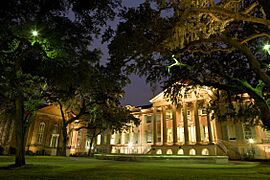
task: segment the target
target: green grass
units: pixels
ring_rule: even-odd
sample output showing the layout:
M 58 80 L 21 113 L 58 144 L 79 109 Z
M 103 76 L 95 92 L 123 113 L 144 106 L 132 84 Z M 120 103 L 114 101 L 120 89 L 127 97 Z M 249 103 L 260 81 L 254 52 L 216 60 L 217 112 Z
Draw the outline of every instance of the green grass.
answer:
M 180 161 L 171 160 L 157 161 L 132 162 L 99 160 L 86 158 L 58 157 L 44 157 L 38 156 L 26 157 L 27 165 L 20 168 L 6 168 L 13 163 L 15 157 L 5 156 L 0 156 L 0 180 L 9 179 L 15 180 L 28 179 L 84 179 L 118 179 L 122 180 L 137 179 L 167 179 L 184 179 L 182 180 L 191 179 L 208 179 L 219 179 L 223 180 L 235 179 L 239 180 L 244 179 L 270 179 L 270 163 L 246 162 L 231 162 L 225 165 L 207 164 L 196 164 L 184 163 Z

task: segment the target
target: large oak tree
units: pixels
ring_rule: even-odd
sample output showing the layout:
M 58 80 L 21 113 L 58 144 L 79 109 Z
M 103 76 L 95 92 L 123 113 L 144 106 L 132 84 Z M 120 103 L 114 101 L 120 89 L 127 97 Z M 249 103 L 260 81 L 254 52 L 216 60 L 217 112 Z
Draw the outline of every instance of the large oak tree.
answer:
M 263 46 L 269 42 L 270 38 L 270 3 L 266 0 L 238 0 L 240 1 L 226 0 L 217 1 L 211 0 L 148 0 L 137 8 L 133 8 L 122 12 L 122 21 L 118 27 L 118 31 L 110 46 L 110 52 L 113 58 L 111 63 L 125 67 L 125 70 L 132 71 L 136 71 L 142 74 L 147 74 L 150 81 L 157 80 L 166 80 L 166 88 L 171 87 L 169 90 L 175 94 L 187 80 L 190 85 L 205 85 L 214 87 L 234 94 L 243 93 L 247 93 L 255 100 L 254 105 L 265 127 L 270 129 L 270 116 L 269 95 L 270 79 L 269 68 L 270 58 L 269 49 L 263 51 Z M 120 50 L 115 48 L 120 44 L 127 47 Z
M 90 50 L 93 40 L 100 32 L 101 27 L 106 24 L 108 19 L 112 19 L 115 15 L 115 9 L 119 4 L 120 0 L 107 0 L 89 1 L 79 0 L 75 1 L 69 0 L 38 0 L 34 2 L 29 0 L 22 1 L 18 0 L 0 1 L 0 35 L 1 39 L 0 46 L 0 62 L 1 66 L 0 83 L 0 91 L 1 103 L 13 106 L 15 114 L 16 138 L 17 147 L 15 166 L 22 166 L 25 164 L 24 149 L 24 135 L 25 103 L 34 98 L 41 99 L 48 86 L 53 86 L 55 82 L 59 82 L 64 81 L 65 76 L 56 77 L 54 73 L 60 71 L 64 68 L 71 70 L 83 60 L 89 63 L 95 62 L 96 58 L 92 59 L 93 55 L 98 53 Z M 68 74 L 64 74 L 70 77 L 72 73 Z M 34 34 L 31 33 L 35 30 Z

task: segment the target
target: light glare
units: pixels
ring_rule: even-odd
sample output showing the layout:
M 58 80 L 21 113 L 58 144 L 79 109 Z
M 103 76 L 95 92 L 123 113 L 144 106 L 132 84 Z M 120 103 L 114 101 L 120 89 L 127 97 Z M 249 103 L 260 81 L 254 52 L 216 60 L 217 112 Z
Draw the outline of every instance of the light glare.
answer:
M 33 30 L 32 33 L 33 36 L 38 36 L 38 32 L 35 30 Z
M 248 138 L 248 142 L 251 144 L 253 144 L 255 142 L 254 139 L 250 138 L 249 140 Z

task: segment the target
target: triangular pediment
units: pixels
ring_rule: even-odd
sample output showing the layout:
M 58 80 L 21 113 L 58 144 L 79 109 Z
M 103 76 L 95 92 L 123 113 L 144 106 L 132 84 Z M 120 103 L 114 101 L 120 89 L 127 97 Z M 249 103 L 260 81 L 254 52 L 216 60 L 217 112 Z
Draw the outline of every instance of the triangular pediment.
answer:
M 151 103 L 154 104 L 160 103 L 158 104 L 162 103 L 166 104 L 170 103 L 170 100 L 165 96 L 165 92 L 163 91 L 150 100 Z

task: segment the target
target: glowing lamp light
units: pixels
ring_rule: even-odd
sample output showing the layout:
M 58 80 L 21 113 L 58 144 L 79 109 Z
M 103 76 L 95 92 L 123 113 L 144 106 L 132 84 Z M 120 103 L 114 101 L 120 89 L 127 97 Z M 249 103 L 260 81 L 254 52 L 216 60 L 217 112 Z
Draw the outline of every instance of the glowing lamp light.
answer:
M 270 44 L 265 44 L 263 47 L 264 50 L 268 52 L 269 56 L 270 54 Z
M 35 30 L 33 30 L 32 33 L 32 35 L 36 37 L 37 35 L 38 37 L 38 32 Z
M 269 50 L 270 48 L 270 44 L 265 44 L 263 48 L 265 50 Z
M 253 144 L 255 142 L 254 139 L 250 138 L 249 140 L 248 138 L 248 142 L 251 144 Z
M 128 145 L 129 148 L 132 148 L 133 147 L 133 143 L 131 142 L 129 142 Z

